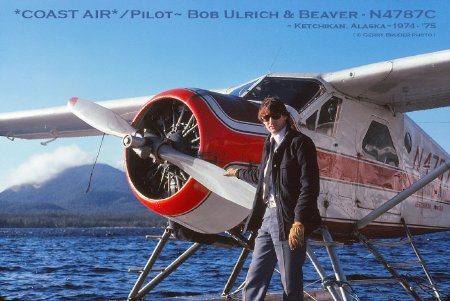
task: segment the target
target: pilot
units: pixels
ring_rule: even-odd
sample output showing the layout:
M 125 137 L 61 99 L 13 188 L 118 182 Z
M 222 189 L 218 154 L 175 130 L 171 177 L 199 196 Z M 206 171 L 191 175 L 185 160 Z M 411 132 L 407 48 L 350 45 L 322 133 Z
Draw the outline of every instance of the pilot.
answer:
M 252 258 L 246 278 L 246 282 L 243 292 L 243 300 L 252 301 L 264 300 L 277 261 L 284 291 L 282 300 L 303 300 L 303 275 L 302 268 L 306 254 L 306 239 L 310 233 L 320 226 L 321 220 L 317 204 L 317 199 L 319 192 L 319 173 L 315 146 L 310 138 L 296 130 L 295 122 L 283 102 L 276 97 L 268 97 L 262 103 L 259 109 L 258 118 L 270 133 L 266 139 L 264 145 L 261 164 L 257 167 L 241 168 L 228 168 L 224 175 L 233 176 L 251 183 L 257 184 L 257 188 L 253 208 L 246 222 L 245 231 L 257 232 Z

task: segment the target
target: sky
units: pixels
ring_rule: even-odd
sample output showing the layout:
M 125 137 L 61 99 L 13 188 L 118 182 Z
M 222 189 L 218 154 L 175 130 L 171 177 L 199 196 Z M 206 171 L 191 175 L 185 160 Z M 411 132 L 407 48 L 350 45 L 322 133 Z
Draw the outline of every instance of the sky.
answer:
M 0 0 L 0 113 L 51 107 L 62 106 L 73 96 L 95 101 L 151 95 L 173 88 L 190 87 L 210 89 L 234 86 L 270 72 L 328 72 L 418 54 L 450 49 L 450 8 L 447 0 L 379 0 L 375 1 L 331 0 L 305 1 L 269 0 L 141 0 L 120 1 L 114 0 L 65 1 L 61 0 Z M 15 139 L 11 141 L 0 136 L 0 192 L 7 187 L 27 182 L 38 185 L 68 167 L 94 163 L 102 137 L 58 139 L 43 147 L 39 141 Z M 445 108 L 408 114 L 450 154 L 450 108 Z M 99 162 L 123 169 L 123 150 L 119 139 L 106 136 L 98 158 Z M 344 23 L 346 28 L 335 28 Z

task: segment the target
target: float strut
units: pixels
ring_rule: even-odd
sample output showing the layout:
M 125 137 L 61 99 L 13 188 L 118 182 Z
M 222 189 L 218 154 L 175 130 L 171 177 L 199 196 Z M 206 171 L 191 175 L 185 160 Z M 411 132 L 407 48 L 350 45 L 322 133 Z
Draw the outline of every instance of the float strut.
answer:
M 171 235 L 173 230 L 169 225 L 165 230 L 153 252 L 135 284 L 133 288 L 128 297 L 128 300 L 139 300 L 142 298 L 176 269 L 203 245 L 199 243 L 195 243 L 163 270 L 141 289 L 142 286 L 145 280 L 152 269 L 153 266 Z

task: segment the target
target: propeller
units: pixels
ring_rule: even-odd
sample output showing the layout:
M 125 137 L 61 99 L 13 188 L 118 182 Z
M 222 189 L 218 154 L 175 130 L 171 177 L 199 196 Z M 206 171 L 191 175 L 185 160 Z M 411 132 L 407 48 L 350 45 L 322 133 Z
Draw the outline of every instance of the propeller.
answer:
M 131 135 L 135 134 L 136 130 L 126 121 L 114 112 L 106 108 L 95 103 L 74 97 L 68 101 L 68 106 L 72 113 L 91 126 L 104 133 L 123 138 L 128 134 Z
M 159 139 L 159 145 L 153 151 L 153 155 L 169 162 L 175 165 L 187 173 L 209 190 L 225 199 L 240 205 L 251 210 L 255 192 L 255 188 L 251 185 L 243 181 L 233 177 L 227 177 L 223 175 L 224 171 L 223 169 L 207 161 L 187 155 L 174 149 L 170 144 L 162 143 L 162 139 L 156 136 L 150 135 L 153 140 Z M 122 138 L 124 146 L 128 147 L 137 148 L 144 146 L 145 141 L 130 124 L 114 112 L 106 108 L 95 103 L 77 98 L 71 98 L 67 104 L 72 113 L 91 126 L 105 133 Z

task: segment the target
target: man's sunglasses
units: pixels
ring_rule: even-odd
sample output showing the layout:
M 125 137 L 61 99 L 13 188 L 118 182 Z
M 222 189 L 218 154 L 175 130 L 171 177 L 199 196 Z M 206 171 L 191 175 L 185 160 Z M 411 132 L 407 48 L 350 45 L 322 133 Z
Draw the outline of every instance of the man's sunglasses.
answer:
M 274 120 L 278 120 L 280 118 L 282 114 L 280 113 L 271 113 L 267 115 L 261 117 L 261 121 L 264 122 L 268 122 L 270 119 L 271 118 Z

